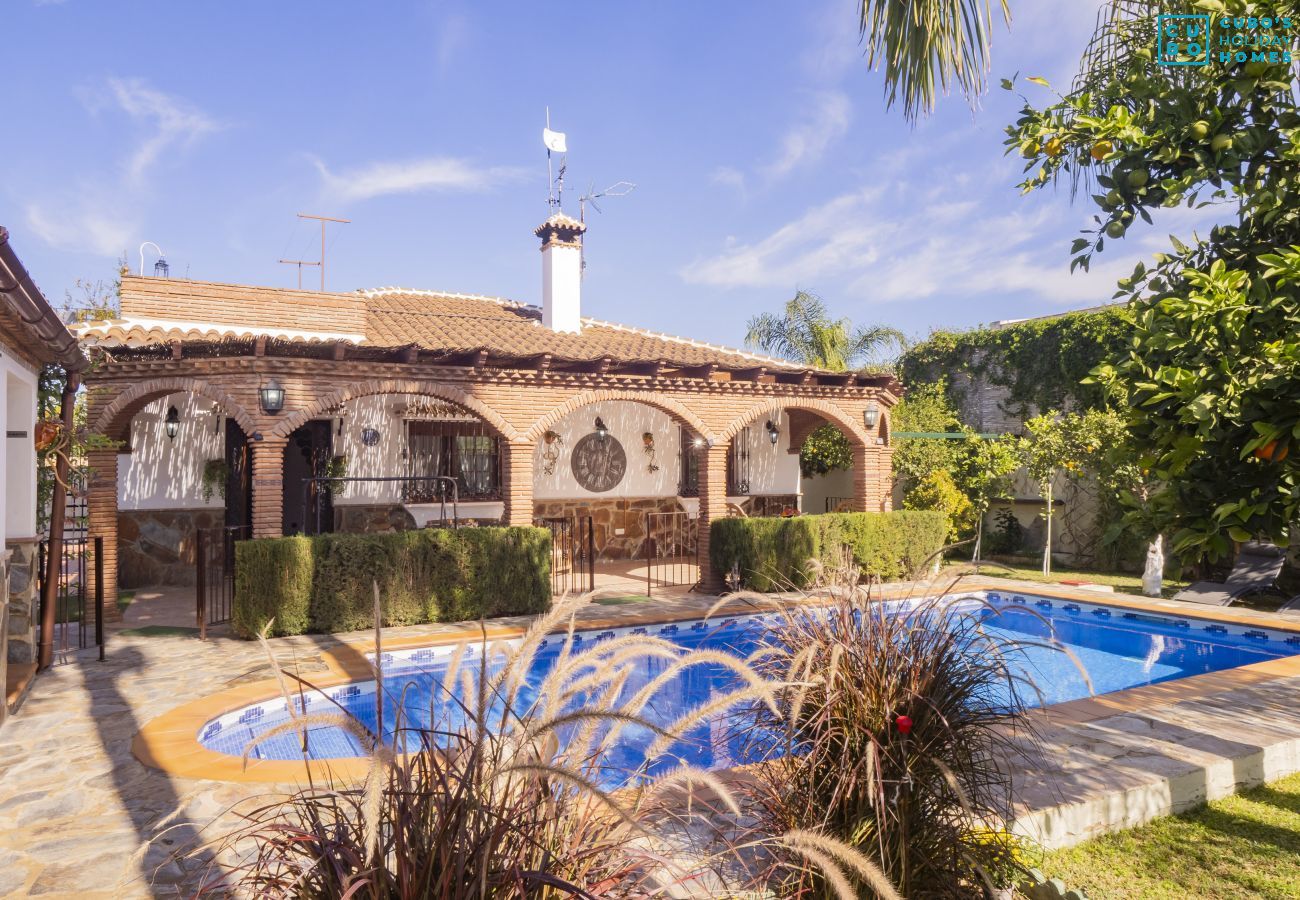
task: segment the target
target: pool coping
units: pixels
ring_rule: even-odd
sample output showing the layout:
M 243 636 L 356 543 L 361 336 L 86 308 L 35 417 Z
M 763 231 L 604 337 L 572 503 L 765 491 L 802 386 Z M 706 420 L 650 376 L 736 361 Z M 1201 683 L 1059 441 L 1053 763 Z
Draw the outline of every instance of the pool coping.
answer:
M 203 747 L 198 736 L 209 721 L 241 708 L 281 697 L 278 681 L 270 678 L 218 691 L 179 706 L 150 721 L 132 738 L 132 753 L 141 763 L 179 777 L 256 784 L 301 784 L 309 781 L 360 782 L 371 765 L 366 757 L 304 760 L 243 759 Z M 1028 715 L 1047 724 L 1080 724 L 1289 677 L 1300 676 L 1300 650 L 1295 654 L 1228 669 L 1066 702 L 1029 711 Z M 979 575 L 956 577 L 943 593 L 989 590 L 1088 603 L 1127 610 L 1300 633 L 1300 618 L 1245 609 L 1204 606 L 1190 603 Z M 328 673 L 309 680 L 314 688 L 327 689 L 374 676 L 364 656 L 375 649 L 368 632 L 365 637 L 340 637 L 341 646 L 320 652 Z M 516 638 L 524 635 L 529 625 L 489 625 L 471 630 L 462 627 L 448 633 L 384 638 L 383 652 Z M 627 611 L 581 619 L 577 626 L 581 631 L 691 621 L 699 618 L 706 607 Z M 879 599 L 900 599 L 935 593 L 936 583 L 910 584 L 879 588 Z M 750 601 L 735 600 L 718 605 L 715 616 L 760 613 Z M 815 603 L 818 599 L 787 595 L 770 595 L 778 602 L 794 605 Z

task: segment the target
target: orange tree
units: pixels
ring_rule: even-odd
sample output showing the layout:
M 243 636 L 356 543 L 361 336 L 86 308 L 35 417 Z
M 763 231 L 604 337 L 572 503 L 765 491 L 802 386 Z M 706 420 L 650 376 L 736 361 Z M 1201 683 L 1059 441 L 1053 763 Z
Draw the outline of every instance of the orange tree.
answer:
M 1146 508 L 1154 526 L 1171 535 L 1171 549 L 1186 563 L 1210 564 L 1232 556 L 1232 542 L 1259 536 L 1281 541 L 1300 516 L 1300 177 L 1300 116 L 1285 44 L 1230 62 L 1217 58 L 1222 15 L 1290 17 L 1287 28 L 1274 27 L 1290 45 L 1300 24 L 1300 4 L 1290 0 L 1266 8 L 1237 0 L 1202 0 L 1195 6 L 1213 15 L 1210 61 L 1206 66 L 1164 66 L 1155 61 L 1157 3 L 1117 0 L 1090 45 L 1072 89 L 1041 109 L 1027 101 L 1019 120 L 1007 129 L 1009 150 L 1026 157 L 1025 193 L 1066 179 L 1089 193 L 1098 210 L 1093 227 L 1074 243 L 1072 267 L 1083 266 L 1159 207 L 1220 205 L 1218 222 L 1206 236 L 1171 237 L 1172 247 L 1118 283 L 1132 331 L 1130 346 L 1093 372 L 1125 409 L 1140 468 L 1153 484 Z

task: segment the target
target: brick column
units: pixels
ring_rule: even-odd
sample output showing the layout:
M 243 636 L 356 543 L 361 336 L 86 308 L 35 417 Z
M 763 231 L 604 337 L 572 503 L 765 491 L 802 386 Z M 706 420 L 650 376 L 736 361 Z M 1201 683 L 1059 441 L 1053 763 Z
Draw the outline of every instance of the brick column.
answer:
M 282 437 L 275 437 L 249 443 L 252 459 L 252 538 L 280 537 L 283 532 L 284 493 L 284 479 L 283 475 L 284 453 L 289 439 Z
M 509 526 L 528 526 L 534 523 L 534 502 L 533 498 L 534 480 L 533 466 L 535 447 L 533 442 L 509 442 L 503 438 L 500 442 L 502 457 L 501 461 L 502 491 L 504 501 L 503 524 Z
M 729 448 L 725 443 L 700 451 L 699 488 L 698 552 L 700 568 L 701 589 L 707 593 L 720 593 L 724 588 L 724 573 L 714 571 L 710 556 L 710 524 L 716 519 L 726 518 L 726 507 L 727 467 Z
M 88 535 L 92 542 L 95 537 L 103 537 L 104 610 L 106 622 L 118 621 L 121 617 L 117 604 L 118 578 L 118 450 L 91 450 L 87 455 L 90 477 L 87 495 Z M 87 627 L 93 630 L 95 586 L 96 573 L 93 558 L 87 564 Z
M 892 509 L 892 448 L 880 444 L 853 448 L 854 509 L 858 511 L 888 511 Z

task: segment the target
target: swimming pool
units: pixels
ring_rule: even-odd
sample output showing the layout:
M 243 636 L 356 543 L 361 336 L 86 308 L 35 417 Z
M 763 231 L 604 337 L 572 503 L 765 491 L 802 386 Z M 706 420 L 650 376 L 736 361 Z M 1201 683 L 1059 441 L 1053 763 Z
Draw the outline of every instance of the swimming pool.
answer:
M 1047 648 L 1030 646 L 1018 651 L 1012 667 L 1033 681 L 1040 693 L 1021 698 L 1029 705 L 1049 705 L 1085 697 L 1100 694 L 1222 670 L 1300 653 L 1300 635 L 1221 622 L 1134 611 L 1105 604 L 992 592 L 970 594 L 987 602 L 966 604 L 964 614 L 980 616 L 986 632 L 1011 640 L 1040 640 L 1054 635 L 1088 672 L 1086 679 L 1069 655 Z M 455 648 L 449 645 L 384 654 L 386 740 L 393 743 L 394 708 L 402 702 L 407 725 L 454 724 L 458 713 L 438 689 Z M 628 633 L 657 635 L 686 650 L 706 647 L 746 657 L 758 644 L 773 615 L 747 615 L 716 619 L 578 632 L 574 650 Z M 204 748 L 238 757 L 253 738 L 290 718 L 283 698 L 239 708 L 207 722 L 197 736 Z M 719 665 L 703 665 L 688 669 L 667 685 L 644 714 L 655 723 L 668 724 L 715 693 L 734 689 L 737 675 Z M 684 762 L 717 769 L 745 761 L 742 748 L 715 725 L 705 724 L 646 766 L 652 772 Z M 361 681 L 305 695 L 308 711 L 335 711 L 340 704 L 372 731 L 376 723 L 374 681 Z M 310 756 L 321 760 L 364 755 L 359 740 L 338 727 L 319 727 L 309 731 Z M 645 729 L 629 727 L 603 761 L 611 772 L 630 772 L 641 766 L 652 735 Z M 301 760 L 300 737 L 287 732 L 256 746 L 251 759 Z M 546 638 L 529 671 L 529 684 L 535 686 L 554 665 L 563 643 L 563 635 Z M 649 682 L 669 664 L 664 659 L 643 659 L 624 689 L 626 697 Z M 465 669 L 482 649 L 470 644 L 465 651 Z

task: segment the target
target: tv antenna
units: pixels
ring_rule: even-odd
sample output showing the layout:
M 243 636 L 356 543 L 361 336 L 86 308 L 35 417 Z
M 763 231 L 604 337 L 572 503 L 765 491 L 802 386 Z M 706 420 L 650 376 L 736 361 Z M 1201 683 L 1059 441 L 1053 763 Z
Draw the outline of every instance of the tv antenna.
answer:
M 310 219 L 319 221 L 321 229 L 321 255 L 318 263 L 302 262 L 281 260 L 281 262 L 291 262 L 299 264 L 299 273 L 301 282 L 301 265 L 319 265 L 321 280 L 321 292 L 325 291 L 325 264 L 326 244 L 325 240 L 327 223 L 349 224 L 351 220 L 324 216 L 298 213 L 297 216 L 302 219 Z
M 598 213 L 603 212 L 596 201 L 600 198 L 625 196 L 635 190 L 636 184 L 625 181 L 620 181 L 600 191 L 594 191 L 594 182 L 590 184 L 587 193 L 579 198 L 580 214 L 580 220 L 585 226 L 585 209 L 588 203 Z M 580 246 L 580 272 L 585 274 L 585 240 Z
M 580 210 L 580 221 L 585 224 L 585 207 L 589 203 L 596 212 L 602 212 L 596 200 L 607 197 L 625 196 L 635 190 L 636 184 L 625 181 L 620 181 L 600 191 L 595 191 L 593 182 L 589 187 L 587 193 L 579 198 Z
M 302 290 L 302 266 L 320 266 L 323 264 L 319 261 L 308 261 L 292 259 L 281 259 L 277 261 L 281 264 L 295 264 L 298 269 L 298 289 Z

